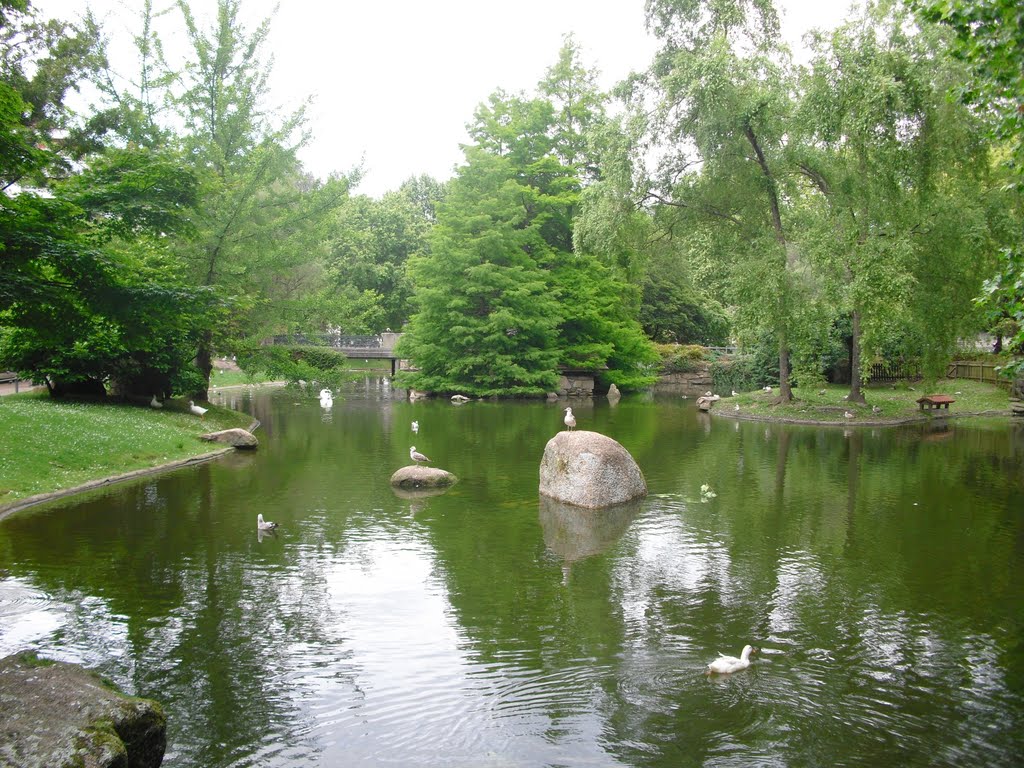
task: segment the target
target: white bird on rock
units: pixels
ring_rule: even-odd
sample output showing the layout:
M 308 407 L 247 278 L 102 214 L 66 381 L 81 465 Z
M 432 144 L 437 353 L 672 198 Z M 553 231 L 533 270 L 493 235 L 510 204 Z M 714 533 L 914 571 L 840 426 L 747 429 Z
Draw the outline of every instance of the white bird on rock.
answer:
M 416 450 L 415 446 L 410 446 L 410 458 L 414 461 L 418 463 L 427 463 L 431 461 L 428 457 L 421 453 Z
M 740 658 L 729 656 L 721 655 L 714 661 L 708 665 L 706 674 L 730 674 L 750 667 L 750 655 L 759 651 L 748 644 L 742 650 Z
M 418 421 L 413 420 L 411 424 L 411 428 L 414 434 L 419 432 L 419 425 Z
M 572 412 L 571 407 L 567 407 L 565 410 L 564 423 L 570 431 L 575 428 L 576 424 L 576 420 Z
M 275 522 L 265 521 L 261 512 L 257 517 L 257 526 L 259 531 L 271 531 L 275 530 L 279 525 Z
M 163 404 L 157 398 L 154 394 L 150 402 L 150 406 L 153 408 L 159 409 L 163 407 Z
M 190 400 L 189 403 L 189 411 L 193 414 L 199 416 L 201 419 L 209 409 L 195 405 L 194 401 Z

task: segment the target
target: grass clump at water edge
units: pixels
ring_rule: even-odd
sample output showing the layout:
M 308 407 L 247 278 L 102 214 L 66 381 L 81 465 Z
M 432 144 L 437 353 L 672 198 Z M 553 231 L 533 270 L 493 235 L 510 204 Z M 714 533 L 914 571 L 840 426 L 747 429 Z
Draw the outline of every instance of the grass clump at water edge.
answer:
M 0 508 L 30 496 L 69 489 L 88 482 L 198 456 L 215 449 L 211 444 L 199 439 L 202 434 L 223 429 L 249 426 L 252 418 L 239 412 L 213 406 L 202 419 L 188 412 L 188 401 L 167 401 L 162 409 L 111 402 L 93 402 L 51 399 L 45 392 L 0 397 L 0 431 L 5 446 L 0 455 Z

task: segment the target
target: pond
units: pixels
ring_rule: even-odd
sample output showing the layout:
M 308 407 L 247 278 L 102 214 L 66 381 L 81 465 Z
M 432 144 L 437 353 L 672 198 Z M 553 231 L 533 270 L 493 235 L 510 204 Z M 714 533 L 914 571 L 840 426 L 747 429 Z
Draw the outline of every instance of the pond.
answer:
M 222 398 L 260 419 L 260 449 L 20 512 L 0 522 L 0 656 L 23 649 L 96 668 L 128 692 L 162 701 L 169 716 L 166 766 L 361 766 L 1018 765 L 1024 746 L 1024 428 L 1007 420 L 949 421 L 899 428 L 786 427 L 707 416 L 679 397 L 572 401 L 579 425 L 622 442 L 644 471 L 651 494 L 641 503 L 606 514 L 576 511 L 538 500 L 538 468 L 545 443 L 561 426 L 563 403 L 406 401 L 389 390 L 387 379 L 367 378 L 349 386 L 329 410 L 291 390 L 230 390 Z M 444 495 L 397 494 L 387 483 L 413 445 L 461 480 Z M 705 667 L 720 653 L 735 655 L 748 643 L 762 649 L 748 670 L 729 676 L 705 676 Z M 277 535 L 258 536 L 257 513 L 280 524 Z

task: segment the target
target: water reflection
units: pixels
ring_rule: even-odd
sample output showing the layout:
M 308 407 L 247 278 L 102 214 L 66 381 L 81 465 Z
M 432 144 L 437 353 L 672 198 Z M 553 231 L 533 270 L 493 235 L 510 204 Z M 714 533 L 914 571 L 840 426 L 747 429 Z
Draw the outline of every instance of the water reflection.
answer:
M 286 392 L 222 394 L 261 421 L 260 449 L 18 514 L 0 523 L 0 654 L 26 648 L 95 667 L 133 693 L 160 698 L 170 713 L 169 765 L 535 765 L 859 764 L 1012 765 L 1024 748 L 1024 436 L 1018 425 L 948 421 L 938 428 L 828 430 L 725 421 L 699 413 L 691 403 L 625 397 L 613 408 L 602 399 L 573 406 L 582 422 L 626 445 L 644 471 L 652 495 L 639 503 L 613 511 L 568 509 L 537 495 L 537 470 L 545 442 L 561 427 L 561 403 L 405 402 L 383 381 L 367 376 L 336 396 L 328 421 L 316 398 Z M 407 461 L 413 419 L 422 425 L 418 438 L 462 480 L 438 496 L 393 490 L 388 478 Z M 710 682 L 701 671 L 719 652 L 735 654 L 747 641 L 763 649 L 750 670 Z M 281 524 L 277 536 L 252 535 L 258 513 Z

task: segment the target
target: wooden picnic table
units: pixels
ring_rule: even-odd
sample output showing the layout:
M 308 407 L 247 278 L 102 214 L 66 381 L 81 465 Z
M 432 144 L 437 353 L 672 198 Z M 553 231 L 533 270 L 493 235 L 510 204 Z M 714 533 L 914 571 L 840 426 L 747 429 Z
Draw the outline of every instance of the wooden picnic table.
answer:
M 948 410 L 950 404 L 955 402 L 954 398 L 950 396 L 941 394 L 924 395 L 916 401 L 921 409 L 931 409 L 944 408 Z

